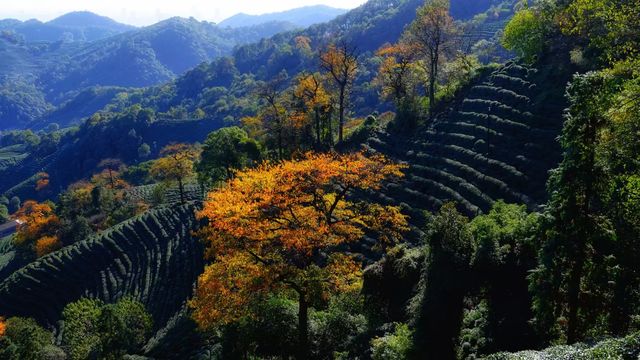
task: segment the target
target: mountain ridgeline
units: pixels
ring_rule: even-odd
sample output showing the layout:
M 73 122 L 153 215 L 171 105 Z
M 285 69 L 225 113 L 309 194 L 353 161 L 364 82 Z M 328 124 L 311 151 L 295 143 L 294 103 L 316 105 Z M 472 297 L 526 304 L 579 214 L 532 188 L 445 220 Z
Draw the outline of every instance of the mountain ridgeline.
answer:
M 315 24 L 331 21 L 335 18 L 347 12 L 349 10 L 333 8 L 323 5 L 317 5 L 298 8 L 281 12 L 258 15 L 251 15 L 242 13 L 237 14 L 218 23 L 219 26 L 236 28 L 241 27 L 253 26 L 271 22 L 283 22 L 290 23 L 295 26 L 301 28 L 305 28 Z

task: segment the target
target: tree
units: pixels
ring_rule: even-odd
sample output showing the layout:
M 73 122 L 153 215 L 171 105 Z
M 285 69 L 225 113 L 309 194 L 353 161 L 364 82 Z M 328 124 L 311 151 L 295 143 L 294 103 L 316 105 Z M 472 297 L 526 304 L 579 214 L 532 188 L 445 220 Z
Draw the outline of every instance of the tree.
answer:
M 381 89 L 381 97 L 385 100 L 392 100 L 396 108 L 396 114 L 394 123 L 393 123 L 395 130 L 406 133 L 413 131 L 417 125 L 420 117 L 421 111 L 417 97 L 418 71 L 416 49 L 408 42 L 402 38 L 399 43 L 394 45 L 386 45 L 376 53 L 383 58 L 382 62 L 379 67 L 377 76 L 375 80 L 377 84 Z
M 45 172 L 41 172 L 36 175 L 38 179 L 36 182 L 35 190 L 39 192 L 42 191 L 46 190 L 49 186 L 50 182 L 49 174 Z
M 545 329 L 560 329 L 558 336 L 565 336 L 568 343 L 577 342 L 589 327 L 597 324 L 596 314 L 606 309 L 585 306 L 586 303 L 606 303 L 605 289 L 609 287 L 609 282 L 596 274 L 606 271 L 606 260 L 614 232 L 610 223 L 601 210 L 603 185 L 607 187 L 605 163 L 598 161 L 597 148 L 601 141 L 600 134 L 606 123 L 604 112 L 610 105 L 609 78 L 597 73 L 589 73 L 584 75 L 576 75 L 567 90 L 570 105 L 560 140 L 564 151 L 564 157 L 558 168 L 552 172 L 549 182 L 550 199 L 547 212 L 548 221 L 543 231 L 543 245 L 539 257 L 539 265 L 531 279 L 535 294 L 535 311 L 538 325 Z
M 58 233 L 60 229 L 60 220 L 55 213 L 51 204 L 47 203 L 40 203 L 33 201 L 27 201 L 13 216 L 15 220 L 19 222 L 18 228 L 14 240 L 16 246 L 33 250 L 40 257 L 60 248 L 61 244 L 58 237 Z
M 8 209 L 10 213 L 14 213 L 20 209 L 21 207 L 21 199 L 17 196 L 13 196 L 10 200 L 9 202 Z
M 439 70 L 439 66 L 441 62 L 454 48 L 457 31 L 453 18 L 449 14 L 449 5 L 447 0 L 431 0 L 418 10 L 416 19 L 410 26 L 406 34 L 407 41 L 414 46 L 419 56 L 426 61 L 426 68 L 429 79 L 428 90 L 431 110 L 435 105 L 436 84 L 438 80 Z
M 337 100 L 339 116 L 339 133 L 338 142 L 343 143 L 343 134 L 345 119 L 346 106 L 351 89 L 353 83 L 357 74 L 358 68 L 358 57 L 356 48 L 343 41 L 339 45 L 331 44 L 326 51 L 320 54 L 320 67 L 327 72 L 337 87 L 338 91 L 338 96 Z
M 528 213 L 525 205 L 506 204 L 502 201 L 497 201 L 489 213 L 477 216 L 469 223 L 469 229 L 473 237 L 473 252 L 471 264 L 476 281 L 475 291 L 481 293 L 487 300 L 487 323 L 485 331 L 487 340 L 479 350 L 483 355 L 503 351 L 514 351 L 536 347 L 536 337 L 530 322 L 533 315 L 531 308 L 532 301 L 527 278 L 531 269 L 535 267 L 537 246 L 536 239 L 540 217 L 538 213 Z
M 469 288 L 470 263 L 472 247 L 472 240 L 468 225 L 468 219 L 458 212 L 453 203 L 446 203 L 440 210 L 437 215 L 433 217 L 430 227 L 427 232 L 427 255 L 416 297 L 412 300 L 411 307 L 415 329 L 414 334 L 414 358 L 427 359 L 456 359 L 455 347 L 462 321 L 464 298 Z
M 173 144 L 165 147 L 161 152 L 162 158 L 155 161 L 150 170 L 152 177 L 164 182 L 177 182 L 179 188 L 181 203 L 185 204 L 184 185 L 184 180 L 194 175 L 194 164 L 198 157 L 198 151 L 190 145 L 184 144 Z
M 83 298 L 75 302 L 66 305 L 62 313 L 62 317 L 64 321 L 62 331 L 62 345 L 72 360 L 88 359 L 97 355 L 100 350 L 100 337 L 98 321 L 101 313 L 101 307 L 105 305 L 99 300 Z
M 379 67 L 378 74 L 376 79 L 382 90 L 382 97 L 385 99 L 391 99 L 398 107 L 408 97 L 415 97 L 415 71 L 416 49 L 405 41 L 401 41 L 397 44 L 383 46 L 376 54 L 384 59 Z
M 309 154 L 299 161 L 285 161 L 279 164 L 264 164 L 258 168 L 240 172 L 225 187 L 211 192 L 197 217 L 209 222 L 199 233 L 207 245 L 207 257 L 214 261 L 199 278 L 196 296 L 190 303 L 194 310 L 194 318 L 201 328 L 210 329 L 216 325 L 232 323 L 249 314 L 250 305 L 273 293 L 292 291 L 298 298 L 298 357 L 306 360 L 308 349 L 308 313 L 310 304 L 319 298 L 359 286 L 360 278 L 360 266 L 352 257 L 337 250 L 338 246 L 352 243 L 362 238 L 366 231 L 377 232 L 383 243 L 398 239 L 406 227 L 406 219 L 397 208 L 347 199 L 349 192 L 364 189 L 379 189 L 384 180 L 402 175 L 401 166 L 393 164 L 381 156 L 367 157 L 360 153 L 347 155 Z
M 121 359 L 125 354 L 138 351 L 142 348 L 150 336 L 152 328 L 152 319 L 146 310 L 143 304 L 129 298 L 124 298 L 114 304 L 107 304 L 101 310 L 98 327 L 100 332 L 100 337 L 102 345 L 102 358 L 111 359 Z
M 138 155 L 139 158 L 146 159 L 151 153 L 151 149 L 149 145 L 145 143 L 144 143 L 139 146 L 137 151 Z
M 141 303 L 129 298 L 122 298 L 114 304 L 105 304 L 99 300 L 83 298 L 64 307 L 63 316 L 62 342 L 71 359 L 86 359 L 90 358 L 109 359 L 121 359 L 124 354 L 138 352 L 148 339 L 152 328 L 152 319 Z
M 260 152 L 259 144 L 254 140 L 249 138 L 246 132 L 240 128 L 236 127 L 226 127 L 209 134 L 204 144 L 200 160 L 196 166 L 199 176 L 208 181 L 217 181 L 228 180 L 232 178 L 234 170 L 239 170 L 248 165 L 253 161 L 259 160 Z
M 51 354 L 64 355 L 53 344 L 53 334 L 40 326 L 32 319 L 13 317 L 6 320 L 4 324 L 4 336 L 0 336 L 0 358 L 4 359 L 27 360 L 44 360 L 53 358 L 46 355 Z
M 501 40 L 502 44 L 505 48 L 514 52 L 526 61 L 532 62 L 536 56 L 543 50 L 544 43 L 550 23 L 546 21 L 541 12 L 537 10 L 529 8 L 524 8 L 517 12 L 506 26 Z
M 635 1 L 619 0 L 575 0 L 570 2 L 561 14 L 560 28 L 565 34 L 577 36 L 588 41 L 591 48 L 598 50 L 603 60 L 608 63 L 613 63 L 627 58 L 636 57 L 640 54 L 640 15 L 640 9 Z
M 315 130 L 315 136 L 316 148 L 320 148 L 322 141 L 322 128 L 321 119 L 324 113 L 326 113 L 329 107 L 330 99 L 320 77 L 320 74 L 314 73 L 316 74 L 304 74 L 298 77 L 297 83 L 294 90 L 294 95 L 301 103 L 303 111 L 313 113 L 313 117 Z
M 102 160 L 98 165 L 98 168 L 102 168 L 105 172 L 105 176 L 108 180 L 108 188 L 113 189 L 117 189 L 115 188 L 120 185 L 118 184 L 121 180 L 119 178 L 120 173 L 123 169 L 124 165 L 122 161 L 118 159 L 112 159 L 111 158 Z
M 266 122 L 270 133 L 275 133 L 276 143 L 279 159 L 284 159 L 284 141 L 287 117 L 287 108 L 283 103 L 282 94 L 284 90 L 285 84 L 288 77 L 285 70 L 269 81 L 258 84 L 256 92 L 259 97 L 266 103 L 266 107 L 261 115 L 262 120 Z
M 3 223 L 4 223 L 8 220 L 10 216 L 6 205 L 2 204 L 0 204 L 0 224 Z

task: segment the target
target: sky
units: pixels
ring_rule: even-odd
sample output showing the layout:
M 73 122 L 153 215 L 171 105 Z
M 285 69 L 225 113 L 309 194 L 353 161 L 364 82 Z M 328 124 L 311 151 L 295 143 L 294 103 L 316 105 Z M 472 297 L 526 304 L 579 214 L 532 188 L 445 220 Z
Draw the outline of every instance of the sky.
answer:
M 199 20 L 218 22 L 240 12 L 251 14 L 260 14 L 281 11 L 304 6 L 322 4 L 334 7 L 349 9 L 363 4 L 367 0 L 154 0 L 0 0 L 0 19 L 9 18 L 24 20 L 35 18 L 42 21 L 47 21 L 66 13 L 73 11 L 89 11 L 112 18 L 117 21 L 128 24 L 139 26 L 149 25 L 172 16 L 193 17 Z

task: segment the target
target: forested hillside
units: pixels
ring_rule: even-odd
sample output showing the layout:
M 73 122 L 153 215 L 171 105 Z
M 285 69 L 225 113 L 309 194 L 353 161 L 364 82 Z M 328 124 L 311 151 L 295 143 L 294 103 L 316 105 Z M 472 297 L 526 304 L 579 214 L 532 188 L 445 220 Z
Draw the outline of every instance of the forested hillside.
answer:
M 211 23 L 199 22 L 194 19 L 173 18 L 154 25 L 108 36 L 92 41 L 67 41 L 63 40 L 29 41 L 8 30 L 4 31 L 0 37 L 0 88 L 2 92 L 0 99 L 0 128 L 22 128 L 31 122 L 42 118 L 45 123 L 55 122 L 64 125 L 76 122 L 102 108 L 101 103 L 97 102 L 91 106 L 80 104 L 84 109 L 74 108 L 70 113 L 63 110 L 71 103 L 80 101 L 87 88 L 98 86 L 142 87 L 167 82 L 199 64 L 222 56 L 229 55 L 235 46 L 252 42 L 292 28 L 291 24 L 272 22 L 254 26 L 234 29 L 220 28 Z M 58 113 L 49 112 L 59 106 Z M 41 32 L 48 33 L 45 27 Z

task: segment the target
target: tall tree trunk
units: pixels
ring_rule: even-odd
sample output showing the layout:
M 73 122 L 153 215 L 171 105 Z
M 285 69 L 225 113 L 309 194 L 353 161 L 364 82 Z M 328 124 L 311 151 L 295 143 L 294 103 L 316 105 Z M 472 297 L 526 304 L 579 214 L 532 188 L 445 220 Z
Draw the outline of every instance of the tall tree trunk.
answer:
M 115 189 L 113 176 L 112 174 L 112 170 L 113 169 L 109 168 L 108 169 L 110 180 L 111 188 L 112 190 Z
M 431 71 L 429 82 L 429 102 L 430 100 L 429 106 L 430 110 L 433 110 L 435 106 L 435 89 L 436 75 L 437 69 L 433 59 L 432 61 L 431 59 Z
M 318 109 L 317 108 L 313 111 L 315 111 L 316 139 L 316 145 L 317 149 L 319 149 L 321 145 L 321 133 L 320 114 Z
M 572 344 L 576 342 L 578 338 L 578 314 L 580 291 L 580 287 L 584 264 L 583 247 L 580 243 L 578 251 L 579 253 L 573 268 L 571 272 L 568 287 L 568 309 L 567 342 L 568 344 Z
M 297 360 L 306 360 L 309 358 L 308 353 L 309 349 L 308 338 L 308 303 L 304 292 L 299 292 L 298 326 L 299 338 L 298 345 L 298 349 Z
M 178 178 L 179 191 L 180 193 L 181 204 L 185 204 L 184 189 L 182 178 Z
M 283 141 L 282 128 L 283 127 L 279 126 L 278 135 L 278 152 L 279 160 L 283 160 Z
M 344 101 L 345 103 L 345 97 L 346 85 L 341 85 L 340 87 L 339 104 L 339 137 L 338 142 L 341 143 L 343 142 L 343 134 L 344 120 L 345 106 Z

